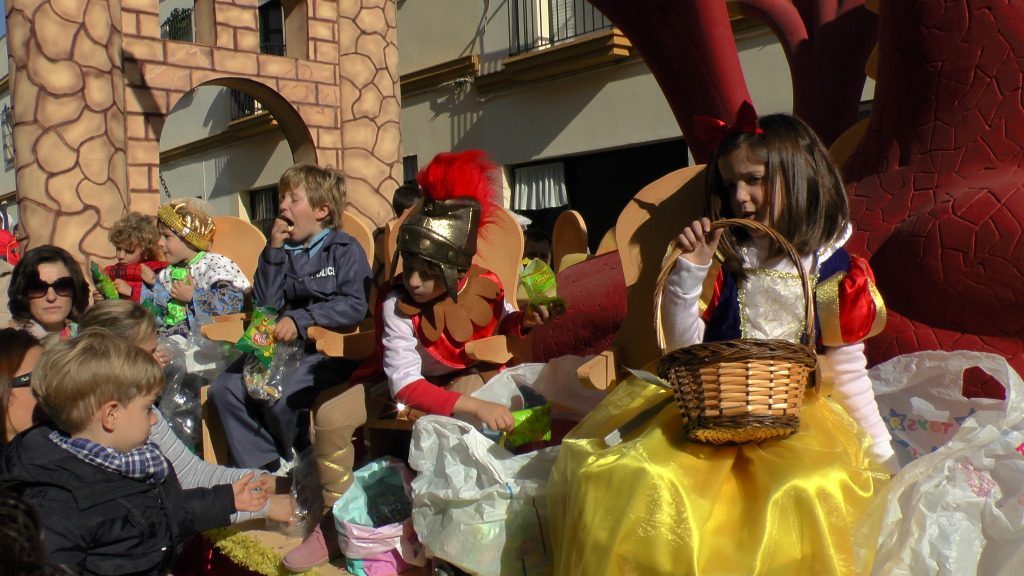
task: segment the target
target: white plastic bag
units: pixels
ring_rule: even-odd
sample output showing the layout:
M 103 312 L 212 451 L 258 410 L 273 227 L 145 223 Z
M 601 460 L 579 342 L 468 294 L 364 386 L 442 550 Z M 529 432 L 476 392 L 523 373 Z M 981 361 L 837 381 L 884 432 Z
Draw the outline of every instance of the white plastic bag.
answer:
M 409 463 L 419 473 L 412 483 L 414 527 L 429 556 L 445 560 L 471 574 L 483 576 L 547 575 L 552 573 L 552 557 L 546 527 L 546 483 L 558 453 L 557 446 L 517 456 L 500 447 L 465 422 L 441 416 L 423 416 L 414 423 Z
M 1003 374 L 1007 369 L 994 368 L 1000 363 L 992 358 L 969 352 L 923 352 L 900 356 L 872 368 L 869 373 L 881 414 L 893 435 L 893 447 L 902 466 L 948 443 L 968 416 L 979 411 L 1004 411 L 1004 401 L 984 398 L 967 399 L 961 394 L 964 370 L 977 366 L 984 370 L 986 366 Z M 988 372 L 1006 387 L 1007 379 Z
M 586 388 L 577 378 L 577 369 L 594 357 L 583 357 L 568 355 L 550 360 L 546 363 L 533 363 L 521 364 L 504 370 L 492 377 L 488 384 L 499 382 L 510 382 L 515 386 L 528 386 L 560 408 L 575 411 L 581 414 L 588 413 L 607 396 L 607 392 Z
M 903 447 L 901 459 L 918 455 L 893 478 L 881 530 L 873 575 L 1019 575 L 1024 561 L 1024 382 L 1001 356 L 972 352 L 924 352 L 898 357 L 870 370 L 880 410 L 893 431 L 894 445 Z M 1006 400 L 966 399 L 960 393 L 964 371 L 976 367 L 998 380 L 1006 390 Z M 909 422 L 917 422 L 912 431 Z

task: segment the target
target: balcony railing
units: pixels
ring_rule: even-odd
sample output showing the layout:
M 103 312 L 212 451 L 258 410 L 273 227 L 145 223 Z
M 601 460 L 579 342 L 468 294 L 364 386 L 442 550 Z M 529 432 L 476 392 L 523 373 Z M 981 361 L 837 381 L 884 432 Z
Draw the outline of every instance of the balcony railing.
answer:
M 612 28 L 613 24 L 586 0 L 510 0 L 509 5 L 510 56 L 533 50 L 545 48 L 599 30 Z
M 169 16 L 161 25 L 161 39 L 172 40 L 187 42 L 194 42 L 193 8 L 176 8 L 171 11 Z
M 229 88 L 230 112 L 231 121 L 251 116 L 264 110 L 262 104 L 251 96 L 243 92 Z
M 285 46 L 283 43 L 265 42 L 260 44 L 260 52 L 264 54 L 281 56 L 285 56 Z

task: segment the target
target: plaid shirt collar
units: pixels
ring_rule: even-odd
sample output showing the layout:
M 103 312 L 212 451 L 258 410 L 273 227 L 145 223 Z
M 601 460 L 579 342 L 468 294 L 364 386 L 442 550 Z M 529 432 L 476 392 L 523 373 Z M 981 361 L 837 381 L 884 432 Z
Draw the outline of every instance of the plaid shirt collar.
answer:
M 169 472 L 168 462 L 156 444 L 149 442 L 126 453 L 99 444 L 84 438 L 71 438 L 55 430 L 48 436 L 54 443 L 86 462 L 126 477 L 146 482 L 152 485 L 158 485 L 163 481 Z

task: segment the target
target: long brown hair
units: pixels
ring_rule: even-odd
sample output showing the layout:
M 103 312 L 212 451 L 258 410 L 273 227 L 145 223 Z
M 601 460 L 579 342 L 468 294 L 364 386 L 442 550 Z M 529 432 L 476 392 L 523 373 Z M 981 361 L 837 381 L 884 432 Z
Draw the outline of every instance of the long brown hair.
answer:
M 11 391 L 14 377 L 29 350 L 37 346 L 41 346 L 41 342 L 27 331 L 14 328 L 0 329 L 0 446 L 6 442 L 7 434 L 7 416 Z
M 769 224 L 790 241 L 801 256 L 807 256 L 839 236 L 849 223 L 849 205 L 840 174 L 820 139 L 802 120 L 787 114 L 774 114 L 758 118 L 758 126 L 763 134 L 736 132 L 729 134 L 712 153 L 708 163 L 705 194 L 707 216 L 712 220 L 733 217 L 727 192 L 718 169 L 718 160 L 738 150 L 745 150 L 750 161 L 765 164 L 764 179 L 768 204 Z M 720 245 L 720 251 L 725 259 L 723 267 L 741 279 L 745 277 L 736 246 L 750 238 L 744 230 L 727 230 Z M 770 256 L 779 256 L 784 252 L 774 245 Z

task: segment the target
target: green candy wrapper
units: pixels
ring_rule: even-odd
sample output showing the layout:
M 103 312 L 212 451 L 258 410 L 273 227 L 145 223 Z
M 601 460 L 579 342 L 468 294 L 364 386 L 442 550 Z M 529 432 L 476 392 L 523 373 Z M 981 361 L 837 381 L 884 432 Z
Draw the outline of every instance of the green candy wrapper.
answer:
M 95 261 L 90 262 L 90 270 L 94 283 L 99 291 L 108 299 L 121 299 L 113 282 L 110 278 L 100 267 Z
M 273 330 L 276 323 L 277 312 L 274 308 L 256 307 L 253 312 L 251 321 L 243 335 L 234 346 L 243 352 L 252 353 L 259 361 L 265 369 L 269 369 L 274 354 L 275 344 L 273 336 Z
M 514 429 L 504 434 L 500 444 L 507 449 L 511 449 L 532 442 L 547 441 L 551 439 L 551 403 L 549 402 L 544 405 L 512 412 L 514 420 Z
M 547 264 L 537 258 L 530 260 L 524 259 L 522 263 L 523 267 L 520 273 L 520 281 L 529 299 L 529 305 L 533 307 L 544 305 L 564 310 L 566 305 L 565 300 L 557 296 L 557 287 L 555 273 Z

